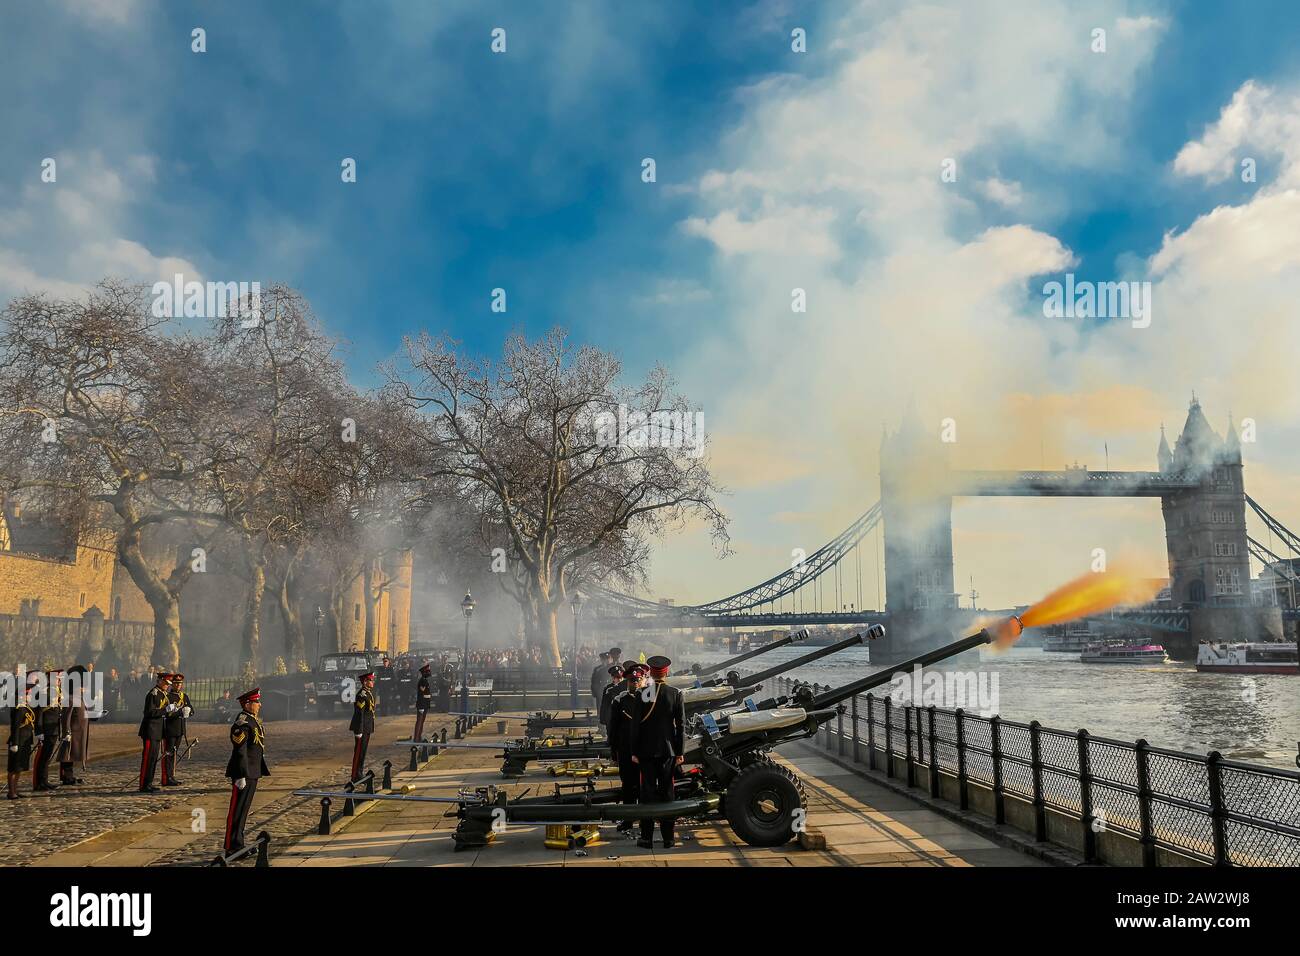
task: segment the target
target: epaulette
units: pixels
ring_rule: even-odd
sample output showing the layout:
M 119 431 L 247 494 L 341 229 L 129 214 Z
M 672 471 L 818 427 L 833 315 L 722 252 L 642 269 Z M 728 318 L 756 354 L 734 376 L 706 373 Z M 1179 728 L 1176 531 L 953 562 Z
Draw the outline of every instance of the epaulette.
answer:
M 241 711 L 236 717 L 234 722 L 236 725 L 242 723 L 246 723 L 248 715 L 246 711 Z

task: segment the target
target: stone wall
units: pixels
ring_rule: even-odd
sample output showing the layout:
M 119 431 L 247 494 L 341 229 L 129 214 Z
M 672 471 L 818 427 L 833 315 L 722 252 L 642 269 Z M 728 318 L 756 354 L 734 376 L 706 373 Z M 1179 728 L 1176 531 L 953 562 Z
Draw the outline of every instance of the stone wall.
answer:
M 21 665 L 29 670 L 62 667 L 97 659 L 109 644 L 125 667 L 145 668 L 151 663 L 149 658 L 153 645 L 153 625 L 140 622 L 105 621 L 94 612 L 78 618 L 0 615 L 0 670 L 10 671 Z
M 115 562 L 113 553 L 99 548 L 82 546 L 77 549 L 76 561 L 11 552 L 0 552 L 0 614 L 19 614 L 25 600 L 39 599 L 39 615 L 51 617 L 78 617 L 91 607 L 99 607 L 107 616 L 109 612 Z

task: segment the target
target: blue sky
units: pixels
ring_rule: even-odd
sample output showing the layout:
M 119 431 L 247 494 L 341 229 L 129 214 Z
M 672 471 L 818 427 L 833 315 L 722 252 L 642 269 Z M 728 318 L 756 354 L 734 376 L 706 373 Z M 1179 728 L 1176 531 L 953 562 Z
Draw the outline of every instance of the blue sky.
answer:
M 0 139 L 0 298 L 40 288 L 69 293 L 109 272 L 149 280 L 184 267 L 208 278 L 281 280 L 302 289 L 331 329 L 351 342 L 351 370 L 363 383 L 409 332 L 445 330 L 490 355 L 509 331 L 567 325 L 579 338 L 620 353 L 631 374 L 663 361 L 707 414 L 736 539 L 736 557 L 717 563 L 696 528 L 662 544 L 656 591 L 704 600 L 779 570 L 794 546 L 812 550 L 875 499 L 875 444 L 910 402 L 929 420 L 960 412 L 969 441 L 955 450 L 969 466 L 1061 464 L 1076 457 L 1098 467 L 1103 441 L 1119 467 L 1150 467 L 1160 420 L 1177 427 L 1194 388 L 1218 428 L 1228 414 L 1272 416 L 1255 465 L 1270 508 L 1300 525 L 1300 509 L 1277 499 L 1294 474 L 1298 402 L 1256 343 L 1278 337 L 1297 300 L 1291 252 L 1224 265 L 1219 252 L 1288 222 L 1297 155 L 1294 93 L 1300 80 L 1300 7 L 1293 3 L 674 3 L 311 3 L 61 0 L 0 6 L 0 75 L 6 136 Z M 984 503 L 959 515 L 959 540 L 995 540 L 1010 527 L 1006 551 L 1047 547 L 1036 535 L 1064 535 L 1062 554 L 1029 575 L 973 545 L 957 561 L 991 600 L 1013 603 L 1076 565 L 1094 537 L 1160 563 L 1159 512 L 1058 510 L 1047 526 L 1023 505 Z M 1067 271 L 1088 279 L 1152 278 L 1162 290 L 1160 328 L 1143 339 L 1111 324 L 1045 329 L 1038 314 L 1043 278 Z M 1246 84 L 1244 133 L 1208 134 Z M 1220 174 L 1227 155 L 1258 155 L 1258 183 Z M 1198 287 L 1214 260 L 1229 278 L 1210 296 Z M 936 174 L 944 157 L 957 157 L 960 179 L 946 189 Z M 809 291 L 809 315 L 790 316 L 791 288 Z M 58 185 L 40 183 L 40 161 L 58 159 Z M 507 289 L 508 314 L 488 310 L 492 288 Z M 1108 30 L 1107 53 L 1089 51 L 1090 29 Z M 340 182 L 342 158 L 358 160 L 358 183 Z M 792 28 L 808 31 L 808 53 L 790 51 Z M 489 51 L 492 28 L 507 30 L 507 52 Z M 190 52 L 192 28 L 206 29 L 207 53 Z M 640 181 L 645 156 L 656 159 L 658 183 Z

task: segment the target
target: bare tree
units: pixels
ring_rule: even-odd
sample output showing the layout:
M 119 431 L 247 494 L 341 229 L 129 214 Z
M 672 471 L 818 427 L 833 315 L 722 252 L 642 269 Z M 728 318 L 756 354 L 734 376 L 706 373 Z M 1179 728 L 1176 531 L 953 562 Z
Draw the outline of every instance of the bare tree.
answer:
M 693 516 L 706 522 L 718 547 L 727 548 L 727 519 L 714 501 L 720 491 L 709 471 L 703 435 L 693 429 L 697 413 L 678 392 L 664 369 L 657 367 L 635 388 L 620 386 L 621 364 L 614 356 L 590 347 L 574 348 L 559 329 L 532 343 L 517 335 L 507 340 L 501 364 L 479 362 L 458 354 L 452 341 L 423 335 L 406 341 L 406 364 L 386 366 L 387 394 L 421 415 L 413 434 L 422 446 L 421 476 L 430 487 L 470 502 L 481 516 L 486 539 L 501 533 L 511 559 L 519 563 L 516 582 L 506 586 L 523 610 L 528 641 L 544 648 L 558 667 L 561 660 L 555 613 L 579 580 L 600 580 L 614 573 L 628 579 L 643 572 L 646 536 L 665 532 Z
M 153 610 L 155 626 L 153 660 L 168 667 L 178 665 L 180 628 L 179 595 L 196 568 L 172 549 L 151 556 L 145 534 L 171 522 L 184 521 L 187 527 L 211 527 L 202 494 L 196 485 L 197 466 L 191 442 L 203 397 L 193 384 L 202 380 L 203 354 L 199 343 L 187 336 L 162 334 L 169 320 L 153 317 L 144 288 L 106 279 L 83 300 L 55 300 L 41 294 L 17 298 L 6 307 L 0 332 L 0 390 L 4 394 L 2 439 L 10 489 L 40 489 L 90 505 L 107 505 L 117 517 L 116 555 Z
M 241 647 L 241 662 L 257 662 L 260 650 L 262 606 L 269 588 L 267 571 L 278 551 L 287 551 L 277 590 L 286 628 L 286 660 L 294 663 L 303 659 L 302 633 L 294 609 L 283 592 L 291 584 L 296 555 L 306 543 L 308 516 L 314 499 L 332 493 L 336 456 L 333 451 L 341 425 L 335 416 L 340 396 L 351 393 L 333 341 L 322 332 L 307 302 L 293 290 L 274 285 L 261 293 L 261 320 L 250 329 L 240 322 L 224 321 L 213 330 L 208 363 L 220 385 L 220 396 L 211 401 L 209 417 L 193 440 L 203 448 L 201 472 L 204 485 L 224 523 L 238 535 L 248 567 L 248 586 Z

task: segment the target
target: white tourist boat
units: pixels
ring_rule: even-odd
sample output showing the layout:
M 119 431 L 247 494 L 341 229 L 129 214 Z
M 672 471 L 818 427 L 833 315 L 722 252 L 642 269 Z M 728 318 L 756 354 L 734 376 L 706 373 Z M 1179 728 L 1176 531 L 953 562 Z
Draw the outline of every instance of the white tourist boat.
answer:
M 1080 661 L 1086 663 L 1117 664 L 1164 664 L 1169 660 L 1163 645 L 1127 643 L 1090 644 L 1080 655 Z
M 1270 674 L 1299 674 L 1300 670 L 1296 642 L 1201 642 L 1198 647 L 1196 670 L 1203 672 Z

